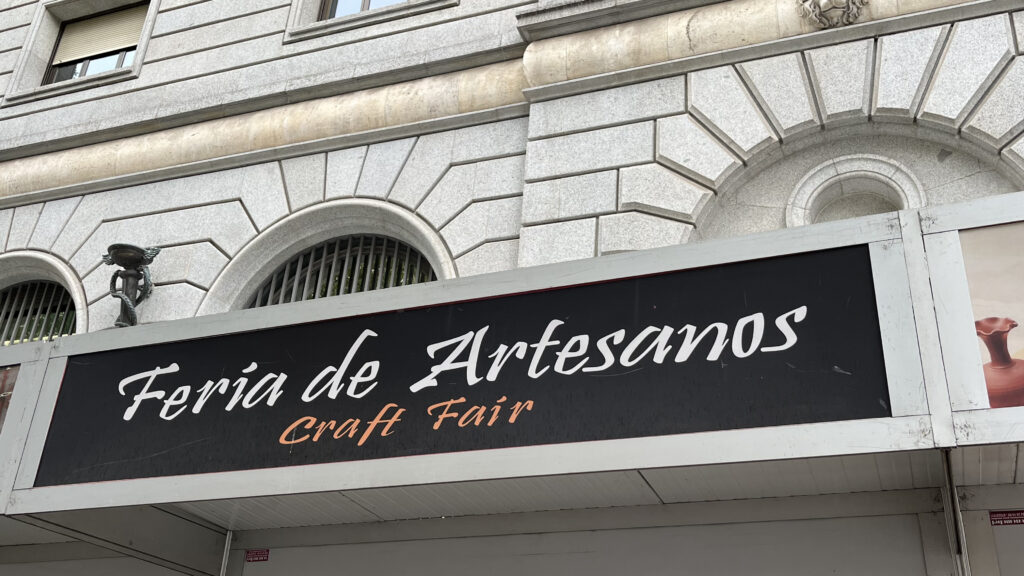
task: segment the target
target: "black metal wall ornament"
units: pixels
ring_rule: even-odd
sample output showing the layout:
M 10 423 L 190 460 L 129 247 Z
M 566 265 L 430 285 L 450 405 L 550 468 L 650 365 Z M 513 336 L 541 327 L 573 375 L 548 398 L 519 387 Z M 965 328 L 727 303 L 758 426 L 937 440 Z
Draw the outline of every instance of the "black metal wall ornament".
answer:
M 150 296 L 153 287 L 148 265 L 151 264 L 160 251 L 159 247 L 143 248 L 128 244 L 113 244 L 108 247 L 108 253 L 103 256 L 103 262 L 108 265 L 117 265 L 123 269 L 113 272 L 110 283 L 110 295 L 121 301 L 120 314 L 115 323 L 115 327 L 135 326 L 138 322 L 136 307 Z M 118 290 L 118 279 L 122 281 Z

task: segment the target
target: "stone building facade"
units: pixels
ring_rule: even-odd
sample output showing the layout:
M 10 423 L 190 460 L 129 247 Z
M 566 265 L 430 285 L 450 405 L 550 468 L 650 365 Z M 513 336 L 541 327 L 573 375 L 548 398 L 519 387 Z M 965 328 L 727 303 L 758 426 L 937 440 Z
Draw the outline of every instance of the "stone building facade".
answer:
M 150 0 L 132 66 L 52 84 L 43 83 L 63 23 L 135 4 L 130 0 L 3 0 L 0 4 L 0 290 L 30 279 L 62 284 L 75 303 L 77 335 L 106 332 L 119 313 L 102 256 L 114 242 L 163 249 L 152 265 L 153 295 L 138 308 L 140 324 L 151 325 L 248 308 L 261 284 L 294 257 L 335 238 L 372 233 L 402 241 L 424 256 L 441 282 L 552 264 L 551 275 L 568 263 L 621 253 L 716 241 L 781 230 L 871 215 L 944 206 L 1024 190 L 1024 10 L 1012 0 L 871 0 L 850 24 L 821 29 L 794 0 L 412 0 L 323 20 L 316 0 Z M 485 490 L 439 484 L 430 495 L 389 494 L 389 506 L 353 497 L 347 516 L 311 500 L 302 510 L 276 507 L 270 496 L 233 499 L 205 508 L 172 499 L 160 505 L 229 540 L 222 573 L 323 572 L 335 564 L 433 573 L 443 558 L 484 568 L 503 558 L 529 572 L 611 570 L 615 562 L 594 550 L 616 550 L 625 561 L 614 569 L 656 574 L 672 565 L 638 559 L 665 557 L 694 556 L 698 573 L 783 573 L 795 554 L 794 573 L 810 573 L 830 562 L 814 556 L 816 545 L 855 574 L 1014 574 L 1005 543 L 980 535 L 968 562 L 957 555 L 949 508 L 933 502 L 946 479 L 936 451 L 832 455 L 826 450 L 806 468 L 760 465 L 738 455 L 732 464 L 694 468 L 645 492 L 625 473 L 605 472 L 584 491 L 540 476 L 514 488 L 493 477 Z M 34 522 L 10 510 L 0 533 L 0 572 L 15 574 L 216 574 L 106 533 L 113 520 Z M 958 486 L 1022 482 L 1013 443 L 954 453 Z M 777 523 L 789 548 L 700 568 L 736 538 L 752 550 L 780 545 L 771 533 Z M 270 549 L 267 564 L 244 562 L 245 549 Z M 521 560 L 535 547 L 558 558 L 534 564 Z M 442 525 L 446 500 L 465 517 Z M 778 486 L 743 479 L 764 474 L 780 477 Z M 867 549 L 880 550 L 877 565 L 863 558 Z M 602 559 L 572 561 L 583 550 Z M 483 504 L 506 488 L 516 494 Z

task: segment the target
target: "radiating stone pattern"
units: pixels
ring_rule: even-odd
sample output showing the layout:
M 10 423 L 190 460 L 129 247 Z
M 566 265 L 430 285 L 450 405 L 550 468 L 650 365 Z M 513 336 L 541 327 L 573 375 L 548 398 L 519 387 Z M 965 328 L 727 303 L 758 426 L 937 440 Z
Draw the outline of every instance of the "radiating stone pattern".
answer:
M 1013 187 L 992 165 L 1002 152 L 1004 167 L 1024 183 L 1024 66 L 1015 55 L 1010 17 L 1020 21 L 1022 16 L 1002 14 L 803 51 L 693 71 L 673 84 L 663 81 L 643 92 L 644 83 L 532 104 L 526 160 L 527 180 L 518 264 L 524 266 L 689 241 L 700 237 L 704 216 L 728 212 L 728 227 L 715 216 L 708 234 L 716 236 L 783 228 L 784 189 L 762 180 L 761 198 L 737 198 L 746 181 L 765 170 L 779 169 L 798 178 L 814 167 L 800 164 L 815 151 L 833 158 L 845 139 L 861 142 L 865 154 L 880 146 L 862 138 L 873 137 L 879 142 L 904 142 L 893 154 L 919 154 L 917 150 L 932 150 L 944 160 L 959 146 L 959 138 L 969 139 L 992 155 L 977 165 L 933 166 L 935 159 L 922 157 L 915 164 L 933 172 L 921 178 L 927 182 L 952 169 L 950 180 L 925 189 L 939 203 L 983 195 L 960 188 L 961 180 L 1002 192 Z M 646 100 L 633 107 L 623 104 L 633 97 L 659 95 L 668 103 L 677 104 L 686 86 L 685 111 L 666 110 L 654 120 L 654 158 L 650 159 L 646 139 L 654 107 Z M 918 121 L 934 131 L 931 137 L 946 142 L 946 149 L 919 139 L 926 135 L 912 126 Z M 680 97 L 664 95 L 674 85 Z
M 934 77 L 930 91 L 918 116 L 919 120 L 947 130 L 957 130 L 976 104 L 985 87 L 1013 55 L 1010 22 L 1006 15 L 997 15 L 984 18 L 956 23 L 953 27 L 943 60 Z
M 110 243 L 124 243 L 164 247 L 152 269 L 157 288 L 152 298 L 139 309 L 142 323 L 194 316 L 204 297 L 230 259 L 258 235 L 287 217 L 324 202 L 347 198 L 391 203 L 413 211 L 438 232 L 462 276 L 514 268 L 521 225 L 526 119 L 517 119 L 278 161 L 0 210 L 0 248 L 9 251 L 30 249 L 48 251 L 68 262 L 84 286 L 94 329 L 107 328 L 119 309 L 117 302 L 108 297 L 110 269 L 100 261 Z M 302 234 L 300 217 L 295 231 Z

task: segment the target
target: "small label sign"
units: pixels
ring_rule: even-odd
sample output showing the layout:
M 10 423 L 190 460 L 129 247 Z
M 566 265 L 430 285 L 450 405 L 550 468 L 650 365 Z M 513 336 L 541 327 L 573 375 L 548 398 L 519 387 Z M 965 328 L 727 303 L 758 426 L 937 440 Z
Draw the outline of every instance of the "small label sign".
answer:
M 990 522 L 992 526 L 1024 525 L 1024 510 L 1006 510 L 1002 511 L 990 511 Z
M 269 560 L 269 549 L 252 549 L 245 551 L 245 562 L 264 562 Z

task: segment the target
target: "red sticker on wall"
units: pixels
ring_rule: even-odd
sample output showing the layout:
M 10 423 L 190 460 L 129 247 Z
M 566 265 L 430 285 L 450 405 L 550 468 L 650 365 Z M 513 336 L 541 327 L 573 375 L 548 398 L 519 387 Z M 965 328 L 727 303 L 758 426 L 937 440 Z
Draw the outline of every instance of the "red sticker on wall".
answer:
M 992 526 L 1017 525 L 1024 525 L 1024 510 L 1006 510 L 1002 511 L 990 511 L 990 522 Z
M 269 560 L 269 549 L 252 549 L 245 551 L 245 562 L 264 562 Z

